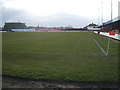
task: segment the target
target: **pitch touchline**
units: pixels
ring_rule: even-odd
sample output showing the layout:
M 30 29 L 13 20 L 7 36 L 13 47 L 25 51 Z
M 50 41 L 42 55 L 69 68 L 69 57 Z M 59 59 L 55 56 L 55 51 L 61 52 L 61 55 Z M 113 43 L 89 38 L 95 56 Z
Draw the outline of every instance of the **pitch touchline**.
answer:
M 102 51 L 107 57 L 107 54 L 99 44 L 96 39 L 92 36 L 93 39 Z
M 70 54 L 58 53 L 45 52 L 28 52 L 16 51 L 18 52 L 14 51 L 8 51 L 11 53 L 24 53 L 22 54 L 26 53 L 30 54 L 30 53 L 35 54 L 39 54 L 43 55 L 41 54 L 45 55 L 49 54 L 47 55 L 63 55 L 68 56 L 66 55 L 71 56 L 100 56 L 100 55 L 95 53 L 87 54 Z M 4 51 L 4 53 L 5 53 L 5 52 Z

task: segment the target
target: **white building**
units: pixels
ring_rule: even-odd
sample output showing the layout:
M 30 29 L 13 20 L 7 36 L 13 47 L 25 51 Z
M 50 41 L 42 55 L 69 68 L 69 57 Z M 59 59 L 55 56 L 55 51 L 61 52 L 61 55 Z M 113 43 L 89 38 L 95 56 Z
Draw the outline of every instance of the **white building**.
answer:
M 100 28 L 97 28 L 97 25 L 92 23 L 93 24 L 88 24 L 90 25 L 86 26 L 87 30 L 100 30 Z

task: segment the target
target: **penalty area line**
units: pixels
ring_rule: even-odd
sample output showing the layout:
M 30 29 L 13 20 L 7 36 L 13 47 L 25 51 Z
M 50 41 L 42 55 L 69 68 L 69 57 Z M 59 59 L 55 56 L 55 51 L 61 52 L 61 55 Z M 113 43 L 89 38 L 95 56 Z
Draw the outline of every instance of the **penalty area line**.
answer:
M 99 47 L 103 53 L 107 56 L 108 55 L 100 45 L 94 37 L 92 35 L 92 38 Z

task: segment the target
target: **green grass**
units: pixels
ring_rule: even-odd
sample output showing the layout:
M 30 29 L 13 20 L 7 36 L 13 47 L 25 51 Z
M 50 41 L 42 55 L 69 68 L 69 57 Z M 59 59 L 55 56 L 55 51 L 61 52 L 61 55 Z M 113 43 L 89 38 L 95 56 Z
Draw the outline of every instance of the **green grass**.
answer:
M 18 77 L 30 79 L 41 80 L 62 81 L 76 81 L 80 82 L 84 81 L 91 82 L 117 82 L 118 78 L 118 51 L 117 53 L 118 47 L 118 43 L 115 42 L 111 40 L 110 47 L 110 52 L 108 56 L 105 56 L 95 42 L 91 37 L 91 35 L 92 35 L 99 41 L 100 45 L 104 47 L 106 44 L 106 38 L 99 36 L 99 39 L 97 35 L 93 34 L 90 34 L 86 32 L 38 32 L 6 32 L 8 33 L 3 33 L 3 52 L 2 50 L 3 56 L 3 75 L 6 75 Z

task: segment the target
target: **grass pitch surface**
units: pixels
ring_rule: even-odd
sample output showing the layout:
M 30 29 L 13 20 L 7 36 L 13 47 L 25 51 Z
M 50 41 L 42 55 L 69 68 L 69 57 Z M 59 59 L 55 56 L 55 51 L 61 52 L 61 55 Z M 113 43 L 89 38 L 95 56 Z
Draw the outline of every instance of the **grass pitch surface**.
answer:
M 76 81 L 80 82 L 84 81 L 91 82 L 117 82 L 118 78 L 118 51 L 117 53 L 118 47 L 118 43 L 111 40 L 110 43 L 110 49 L 109 54 L 108 56 L 104 55 L 104 54 L 93 39 L 92 37 L 94 37 L 99 43 L 102 48 L 106 51 L 107 49 L 107 38 L 91 33 L 91 34 L 87 32 L 8 32 L 2 34 L 3 40 L 3 51 L 2 49 L 3 57 L 3 75 L 6 75 L 18 77 L 30 79 L 41 80 L 62 81 Z

